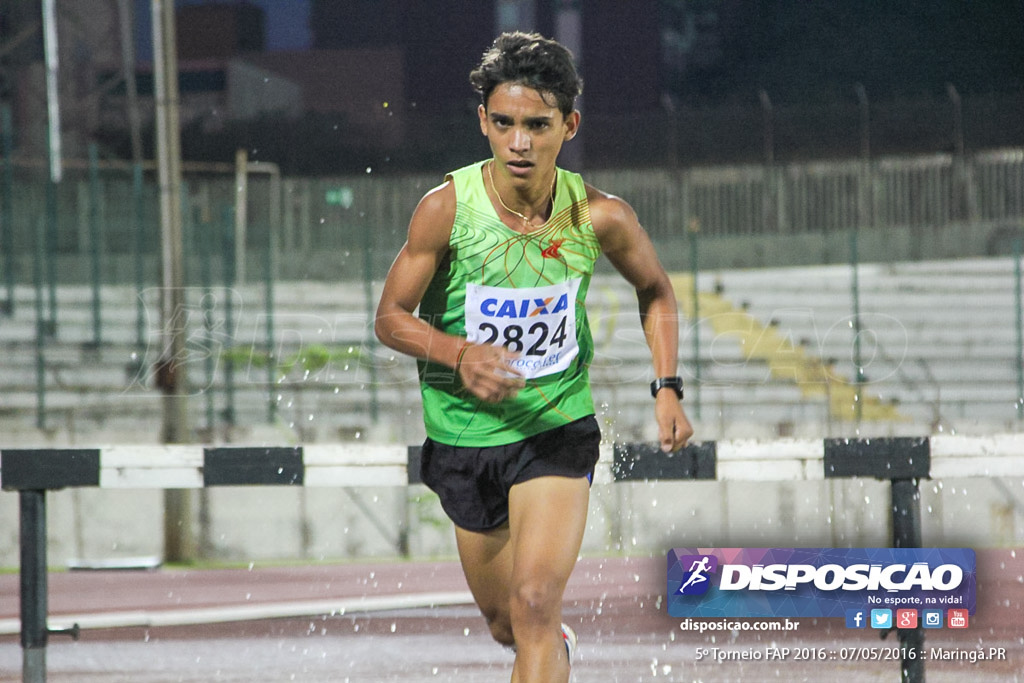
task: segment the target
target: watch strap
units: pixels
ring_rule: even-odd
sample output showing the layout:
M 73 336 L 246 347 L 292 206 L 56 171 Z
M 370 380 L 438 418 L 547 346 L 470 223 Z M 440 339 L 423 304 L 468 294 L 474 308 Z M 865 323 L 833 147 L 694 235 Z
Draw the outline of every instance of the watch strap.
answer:
M 658 393 L 661 389 L 668 388 L 672 389 L 676 394 L 678 399 L 682 399 L 684 395 L 682 378 L 678 376 L 672 377 L 662 377 L 654 380 L 650 386 L 652 397 L 656 397 Z

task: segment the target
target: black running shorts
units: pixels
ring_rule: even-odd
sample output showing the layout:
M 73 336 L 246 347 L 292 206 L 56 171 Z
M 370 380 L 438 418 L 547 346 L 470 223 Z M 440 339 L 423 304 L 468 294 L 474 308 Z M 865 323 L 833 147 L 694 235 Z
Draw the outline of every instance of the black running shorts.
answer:
M 443 509 L 457 526 L 472 531 L 487 531 L 501 526 L 507 522 L 509 513 L 508 503 L 509 491 L 513 485 L 541 476 L 558 476 L 591 479 L 599 456 L 600 430 L 596 419 L 592 415 L 511 444 L 489 447 L 459 447 L 442 444 L 427 438 L 422 448 L 421 465 L 421 480 L 439 496 Z

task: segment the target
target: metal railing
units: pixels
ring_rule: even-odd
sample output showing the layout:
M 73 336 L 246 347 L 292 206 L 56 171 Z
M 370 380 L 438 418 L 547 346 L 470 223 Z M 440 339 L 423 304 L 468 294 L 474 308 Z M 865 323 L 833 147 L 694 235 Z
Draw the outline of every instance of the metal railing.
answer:
M 761 251 L 757 265 L 816 264 L 827 250 L 833 263 L 937 257 L 932 245 L 945 244 L 955 256 L 1007 253 L 1018 242 L 1024 223 L 1024 148 L 973 153 L 704 168 L 595 171 L 586 175 L 594 184 L 628 199 L 649 231 L 667 268 L 692 271 L 751 264 L 737 258 Z M 242 254 L 248 283 L 263 283 L 266 323 L 263 350 L 274 349 L 275 280 L 362 283 L 367 317 L 372 315 L 372 283 L 381 279 L 404 240 L 406 223 L 420 196 L 443 179 L 434 175 L 382 176 L 371 172 L 348 178 L 282 178 L 258 171 L 249 181 L 244 244 L 216 237 L 232 232 L 228 216 L 238 197 L 233 164 L 186 167 L 186 213 L 194 236 L 186 246 L 186 284 L 197 292 L 238 285 L 232 272 Z M 66 161 L 64 179 L 49 198 L 42 165 L 11 157 L 5 144 L 0 201 L 0 281 L 7 283 L 2 312 L 13 315 L 15 284 L 33 284 L 37 323 L 33 337 L 15 341 L 37 344 L 39 416 L 46 414 L 44 377 L 49 345 L 62 337 L 55 285 L 92 283 L 92 346 L 107 345 L 99 285 L 128 284 L 138 290 L 136 346 L 143 347 L 143 292 L 157 283 L 159 252 L 157 201 L 151 171 L 124 163 L 100 161 L 94 153 L 88 161 Z M 269 420 L 274 418 L 274 368 L 267 364 Z M 816 254 L 808 245 L 829 242 L 828 249 Z M 375 343 L 368 328 L 363 331 L 369 350 Z M 779 246 L 773 254 L 766 247 L 775 241 Z
M 587 172 L 588 181 L 628 200 L 659 247 L 684 245 L 689 225 L 696 223 L 701 239 L 736 238 L 769 239 L 802 236 L 826 238 L 855 230 L 881 235 L 896 228 L 909 231 L 910 249 L 892 259 L 914 259 L 941 230 L 966 224 L 983 233 L 974 243 L 960 244 L 958 255 L 981 255 L 994 250 L 1008 255 L 1014 234 L 1024 222 L 1024 149 L 1005 149 L 962 155 L 945 154 L 776 165 L 600 171 Z M 0 184 L 0 270 L 6 283 L 31 281 L 33 245 L 41 239 L 43 257 L 60 262 L 53 276 L 68 282 L 86 282 L 102 258 L 105 283 L 130 283 L 141 258 L 144 272 L 155 273 L 159 243 L 158 216 L 153 177 L 134 177 L 139 171 L 128 164 L 66 161 L 65 179 L 56 190 L 56 231 L 41 235 L 45 206 L 40 164 L 4 157 L 5 181 Z M 288 279 L 363 280 L 368 269 L 380 277 L 403 242 L 409 217 L 422 194 L 442 181 L 441 175 L 380 176 L 370 171 L 362 176 L 331 178 L 284 178 L 278 187 L 272 178 L 256 175 L 249 180 L 246 250 L 253 279 L 260 279 L 272 235 L 280 277 Z M 232 166 L 186 171 L 187 201 L 208 216 L 219 216 L 225 206 L 233 206 L 237 194 Z M 197 272 L 201 244 L 192 244 L 188 256 Z M 755 265 L 789 265 L 779 253 Z

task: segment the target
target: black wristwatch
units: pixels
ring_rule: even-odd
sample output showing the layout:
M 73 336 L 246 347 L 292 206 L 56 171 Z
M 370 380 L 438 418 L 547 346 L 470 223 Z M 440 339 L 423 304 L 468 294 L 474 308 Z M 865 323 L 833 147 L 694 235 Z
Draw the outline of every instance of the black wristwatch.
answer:
M 683 381 L 678 375 L 673 377 L 665 377 L 659 378 L 653 381 L 650 386 L 652 397 L 657 397 L 658 392 L 664 388 L 668 388 L 672 389 L 680 400 L 683 399 L 684 394 L 683 387 Z

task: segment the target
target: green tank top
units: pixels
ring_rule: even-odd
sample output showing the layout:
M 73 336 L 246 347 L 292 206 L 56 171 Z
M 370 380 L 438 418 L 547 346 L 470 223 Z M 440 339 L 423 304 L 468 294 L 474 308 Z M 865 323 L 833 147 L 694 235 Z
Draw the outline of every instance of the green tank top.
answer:
M 512 443 L 594 413 L 587 369 L 593 355 L 593 344 L 584 304 L 600 246 L 593 231 L 584 182 L 579 175 L 558 168 L 552 214 L 546 224 L 524 235 L 502 224 L 486 193 L 482 175 L 485 160 L 448 174 L 456 192 L 457 206 L 447 256 L 430 283 L 420 304 L 419 316 L 437 329 L 480 343 L 500 344 L 520 353 L 518 368 L 526 374 L 526 387 L 514 398 L 498 403 L 483 402 L 469 393 L 451 368 L 422 360 L 418 363 L 427 436 L 438 442 L 456 446 L 484 447 Z

